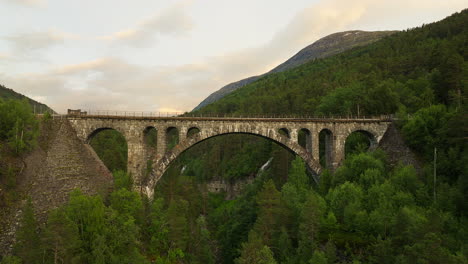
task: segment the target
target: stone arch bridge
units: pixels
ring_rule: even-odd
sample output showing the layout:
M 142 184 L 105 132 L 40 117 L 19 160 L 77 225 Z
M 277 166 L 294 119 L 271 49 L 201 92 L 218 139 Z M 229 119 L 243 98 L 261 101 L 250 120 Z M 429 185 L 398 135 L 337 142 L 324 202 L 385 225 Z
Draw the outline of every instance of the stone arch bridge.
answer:
M 76 132 L 78 137 L 84 144 L 88 144 L 93 136 L 102 130 L 111 129 L 117 130 L 125 137 L 128 147 L 128 170 L 133 176 L 136 188 L 150 197 L 152 197 L 155 185 L 171 163 L 183 152 L 197 143 L 216 136 L 238 133 L 256 135 L 276 142 L 302 158 L 313 173 L 318 175 L 322 170 L 319 160 L 319 133 L 325 131 L 325 146 L 327 165 L 334 170 L 344 159 L 346 138 L 354 131 L 362 131 L 369 135 L 371 142 L 371 148 L 376 147 L 392 122 L 387 118 L 355 119 L 323 119 L 301 118 L 228 118 L 206 117 L 138 117 L 78 114 L 68 114 L 67 118 Z M 151 128 L 155 128 L 157 132 L 157 145 L 155 151 L 151 151 L 145 142 L 145 133 Z M 167 147 L 168 130 L 177 129 L 179 138 L 177 145 L 170 150 Z M 153 162 L 153 169 L 148 179 L 142 179 L 149 159 Z M 298 135 L 301 130 L 306 136 L 305 144 L 299 144 Z

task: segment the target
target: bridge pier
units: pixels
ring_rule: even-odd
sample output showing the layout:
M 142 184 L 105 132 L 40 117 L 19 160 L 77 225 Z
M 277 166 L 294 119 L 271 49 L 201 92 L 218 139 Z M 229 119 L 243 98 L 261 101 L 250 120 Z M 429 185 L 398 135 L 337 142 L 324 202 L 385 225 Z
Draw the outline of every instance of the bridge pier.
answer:
M 166 128 L 159 128 L 161 129 L 157 129 L 157 147 L 155 160 L 158 160 L 162 158 L 166 152 L 167 146 L 167 141 Z
M 313 133 L 311 130 L 311 148 L 312 158 L 318 161 L 319 161 L 319 133 L 317 132 Z
M 344 159 L 345 155 L 345 141 L 347 136 L 341 135 L 343 134 L 339 134 L 335 136 L 334 135 L 332 140 L 333 142 L 331 148 L 333 153 L 330 158 L 332 170 L 336 170 L 341 164 Z
M 297 142 L 298 144 L 298 130 L 296 129 L 291 129 L 290 136 L 290 138 L 293 142 Z
M 143 179 L 142 178 L 146 169 L 146 166 L 148 158 L 148 149 L 146 145 L 143 140 L 133 139 L 127 141 L 128 152 L 127 163 L 127 172 L 132 175 L 135 187 L 141 185 Z
M 179 143 L 185 140 L 187 136 L 188 128 L 184 126 L 183 126 L 181 127 L 180 127 L 178 131 L 179 133 Z

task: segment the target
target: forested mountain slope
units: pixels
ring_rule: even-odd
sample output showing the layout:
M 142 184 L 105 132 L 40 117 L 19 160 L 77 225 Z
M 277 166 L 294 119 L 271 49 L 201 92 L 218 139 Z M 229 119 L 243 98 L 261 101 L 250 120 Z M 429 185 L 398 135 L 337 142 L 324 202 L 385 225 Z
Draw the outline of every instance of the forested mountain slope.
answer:
M 466 64 L 467 28 L 467 10 L 442 21 L 391 35 L 377 42 L 364 47 L 359 47 L 329 58 L 316 60 L 280 73 L 271 74 L 241 88 L 219 100 L 200 109 L 200 113 L 250 113 L 327 114 L 356 115 L 359 107 L 361 115 L 386 114 L 401 111 L 414 112 L 419 109 L 437 103 L 462 105 L 466 97 L 465 93 L 467 70 Z
M 371 43 L 396 32 L 397 31 L 374 31 L 372 32 L 355 30 L 351 31 L 341 32 L 332 34 L 320 39 L 301 50 L 291 58 L 276 67 L 270 71 L 262 75 L 249 77 L 236 82 L 231 83 L 223 87 L 209 96 L 200 103 L 194 110 L 197 110 L 205 106 L 218 100 L 241 87 L 242 87 L 255 81 L 262 77 L 272 73 L 281 72 L 295 67 L 318 58 L 322 58 L 334 55 L 357 46 L 362 46 Z
M 3 100 L 10 99 L 21 100 L 26 99 L 31 106 L 36 110 L 36 113 L 42 113 L 46 112 L 55 113 L 51 108 L 44 104 L 36 101 L 23 95 L 18 93 L 11 89 L 7 88 L 4 86 L 0 84 L 0 99 L 5 99 Z

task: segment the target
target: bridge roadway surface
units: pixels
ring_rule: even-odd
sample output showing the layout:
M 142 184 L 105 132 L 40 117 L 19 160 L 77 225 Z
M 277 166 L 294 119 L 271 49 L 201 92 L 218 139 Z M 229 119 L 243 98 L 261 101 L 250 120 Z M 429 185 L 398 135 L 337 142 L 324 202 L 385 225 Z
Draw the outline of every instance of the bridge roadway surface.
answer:
M 128 147 L 128 170 L 132 175 L 135 184 L 139 190 L 152 197 L 155 185 L 171 163 L 183 152 L 195 144 L 215 136 L 238 133 L 255 135 L 276 142 L 302 158 L 310 170 L 316 175 L 315 181 L 323 169 L 319 162 L 319 145 L 325 144 L 325 155 L 327 166 L 331 169 L 336 169 L 344 159 L 344 148 L 346 139 L 352 132 L 361 131 L 370 137 L 371 148 L 376 148 L 392 121 L 390 117 L 364 118 L 318 118 L 296 117 L 202 117 L 176 116 L 170 117 L 127 115 L 98 115 L 70 114 L 65 116 L 69 121 L 76 132 L 78 137 L 84 144 L 88 144 L 92 137 L 102 130 L 111 129 L 117 130 L 125 137 Z M 155 128 L 157 132 L 157 146 L 155 151 L 146 146 L 144 137 L 149 128 Z M 178 144 L 172 149 L 167 149 L 167 134 L 171 129 L 176 129 L 179 136 Z M 149 177 L 143 177 L 148 159 L 153 163 L 153 169 Z M 304 132 L 305 138 L 305 144 L 299 144 L 298 135 L 300 131 Z M 321 144 L 319 141 L 319 135 L 322 131 L 326 139 Z M 193 134 L 189 132 L 196 128 L 198 133 Z

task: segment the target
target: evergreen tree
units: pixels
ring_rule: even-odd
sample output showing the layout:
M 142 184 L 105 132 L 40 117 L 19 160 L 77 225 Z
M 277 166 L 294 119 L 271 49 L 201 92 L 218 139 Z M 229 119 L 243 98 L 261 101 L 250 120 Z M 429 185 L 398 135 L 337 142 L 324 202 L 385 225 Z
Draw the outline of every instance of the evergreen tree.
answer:
M 32 204 L 31 199 L 28 199 L 26 204 L 23 210 L 23 213 L 19 228 L 16 234 L 16 243 L 14 249 L 15 254 L 19 256 L 25 263 L 41 263 L 43 258 L 42 249 L 42 245 L 40 237 L 38 231 L 38 224 L 35 217 Z
M 320 251 L 316 250 L 314 250 L 312 257 L 309 262 L 309 264 L 327 264 L 328 262 L 326 257 L 324 253 Z
M 254 232 L 250 232 L 248 242 L 242 244 L 241 256 L 236 259 L 236 264 L 275 264 L 277 263 L 274 258 L 272 252 L 269 247 L 263 244 L 261 238 Z
M 257 219 L 254 225 L 253 230 L 259 237 L 264 244 L 271 246 L 275 235 L 279 234 L 280 229 L 280 225 L 279 218 L 281 214 L 282 207 L 281 202 L 280 192 L 276 188 L 272 180 L 268 180 L 268 181 L 264 183 L 262 190 L 258 193 L 256 201 L 259 208 L 259 211 Z
M 179 249 L 185 252 L 187 248 L 189 241 L 189 223 L 187 218 L 188 204 L 187 200 L 181 199 L 177 199 L 170 202 L 167 212 L 168 229 L 169 231 L 168 236 L 171 244 L 171 248 Z
M 194 241 L 193 245 L 192 245 L 195 257 L 198 263 L 204 263 L 208 264 L 215 263 L 215 259 L 210 246 L 211 242 L 210 241 L 210 233 L 207 227 L 206 220 L 204 216 L 199 216 L 196 221 L 196 231 L 194 237 Z
M 45 254 L 48 259 L 48 262 L 56 264 L 57 263 L 71 263 L 74 255 L 79 249 L 80 242 L 78 240 L 78 236 L 77 229 L 74 222 L 70 220 L 63 209 L 56 209 L 48 213 L 48 219 L 46 228 L 42 237 L 44 244 Z

